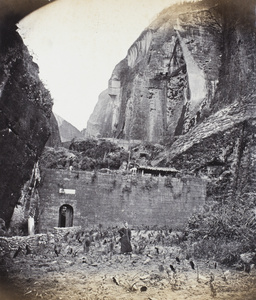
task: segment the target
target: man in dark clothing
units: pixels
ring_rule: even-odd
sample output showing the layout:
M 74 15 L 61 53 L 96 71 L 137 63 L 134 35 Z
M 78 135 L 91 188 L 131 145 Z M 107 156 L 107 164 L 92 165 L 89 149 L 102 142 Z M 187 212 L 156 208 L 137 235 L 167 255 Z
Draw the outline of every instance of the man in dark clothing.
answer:
M 126 222 L 125 221 L 124 225 L 125 226 L 118 231 L 121 237 L 120 239 L 121 245 L 121 252 L 122 254 L 132 252 L 132 249 L 130 241 L 131 239 L 131 231 L 128 226 L 128 223 Z

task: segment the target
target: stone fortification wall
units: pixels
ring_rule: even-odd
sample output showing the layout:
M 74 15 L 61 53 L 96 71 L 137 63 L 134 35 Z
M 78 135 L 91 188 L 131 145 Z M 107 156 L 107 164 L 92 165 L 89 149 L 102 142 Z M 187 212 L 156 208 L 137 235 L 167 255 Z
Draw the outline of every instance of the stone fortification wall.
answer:
M 39 189 L 40 200 L 39 211 L 39 232 L 45 232 L 53 230 L 58 224 L 60 207 L 65 204 L 73 207 L 73 226 L 79 226 L 86 228 L 96 225 L 102 224 L 105 226 L 120 226 L 123 220 L 127 220 L 132 227 L 138 227 L 143 225 L 154 226 L 154 225 L 163 226 L 167 225 L 172 228 L 176 228 L 182 226 L 189 216 L 198 210 L 205 202 L 206 190 L 206 184 L 202 179 L 196 178 L 184 178 L 156 177 L 149 175 L 122 175 L 118 173 L 107 174 L 88 172 L 44 169 L 41 174 L 42 180 Z

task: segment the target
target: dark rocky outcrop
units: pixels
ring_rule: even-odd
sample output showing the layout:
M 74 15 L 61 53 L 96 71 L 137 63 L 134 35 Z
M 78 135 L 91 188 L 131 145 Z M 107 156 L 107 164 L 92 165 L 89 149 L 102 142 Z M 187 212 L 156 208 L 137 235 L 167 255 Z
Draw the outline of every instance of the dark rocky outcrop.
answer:
M 1 168 L 0 177 L 0 218 L 4 219 L 8 227 L 15 206 L 20 196 L 20 190 L 23 185 L 30 177 L 34 164 L 38 159 L 50 134 L 50 121 L 52 105 L 52 100 L 50 94 L 44 87 L 38 76 L 39 71 L 22 40 L 16 31 L 15 23 L 21 18 L 19 14 L 16 16 L 8 16 L 1 22 L 0 47 L 0 60 L 1 64 L 0 77 L 0 161 Z
M 255 84 L 256 74 L 255 69 L 256 61 L 255 48 L 256 43 L 255 10 L 256 5 L 255 0 L 249 0 L 244 3 L 237 0 L 205 0 L 197 2 L 171 6 L 163 11 L 153 23 L 146 29 L 129 49 L 126 58 L 116 66 L 109 81 L 109 88 L 99 96 L 99 102 L 88 122 L 87 127 L 88 134 L 110 137 L 123 138 L 128 140 L 137 139 L 167 145 L 167 150 L 151 163 L 156 166 L 173 166 L 197 176 L 202 176 L 209 180 L 208 195 L 218 199 L 227 199 L 234 196 L 239 197 L 256 190 L 255 185 L 255 111 L 256 97 Z

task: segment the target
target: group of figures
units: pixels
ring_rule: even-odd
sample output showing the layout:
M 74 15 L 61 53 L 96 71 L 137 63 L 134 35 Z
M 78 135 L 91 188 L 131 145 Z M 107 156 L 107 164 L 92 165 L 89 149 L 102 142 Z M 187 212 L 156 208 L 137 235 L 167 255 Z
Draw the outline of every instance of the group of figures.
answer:
M 118 231 L 120 235 L 121 249 L 121 253 L 123 254 L 127 254 L 131 252 L 132 252 L 131 241 L 131 231 L 128 226 L 128 223 L 126 222 L 125 221 L 124 225 L 125 226 Z

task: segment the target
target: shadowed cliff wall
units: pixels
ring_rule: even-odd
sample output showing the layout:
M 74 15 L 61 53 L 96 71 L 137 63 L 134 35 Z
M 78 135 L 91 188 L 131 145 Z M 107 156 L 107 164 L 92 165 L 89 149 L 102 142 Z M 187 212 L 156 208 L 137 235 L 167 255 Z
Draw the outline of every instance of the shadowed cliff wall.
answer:
M 50 134 L 50 120 L 52 104 L 52 100 L 50 94 L 44 87 L 38 76 L 39 71 L 38 67 L 33 61 L 27 49 L 18 33 L 17 34 L 15 24 L 27 14 L 49 2 L 50 1 L 19 1 L 1 1 L 0 8 L 0 62 L 1 66 L 0 75 L 0 161 L 1 168 L 0 177 L 0 218 L 4 219 L 8 227 L 15 206 L 20 196 L 22 186 L 30 177 L 34 164 L 38 159 Z

